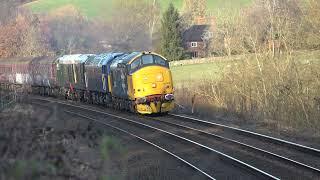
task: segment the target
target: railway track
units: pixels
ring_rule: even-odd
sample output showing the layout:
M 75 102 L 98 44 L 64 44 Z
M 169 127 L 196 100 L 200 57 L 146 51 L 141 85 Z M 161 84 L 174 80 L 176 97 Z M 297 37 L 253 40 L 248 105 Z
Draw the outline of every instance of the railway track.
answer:
M 107 124 L 111 127 L 128 134 L 132 135 L 137 138 L 164 151 L 177 159 L 193 168 L 209 179 L 225 179 L 227 176 L 240 179 L 256 179 L 256 177 L 270 179 L 318 179 L 320 176 L 320 171 L 317 166 L 317 158 L 319 158 L 317 149 L 312 148 L 278 139 L 274 141 L 272 137 L 267 136 L 235 128 L 213 123 L 190 117 L 172 114 L 168 117 L 143 117 L 143 119 L 152 119 L 157 121 L 141 121 L 141 117 L 130 117 L 130 114 L 123 113 L 121 116 L 109 113 L 89 107 L 74 105 L 67 103 L 53 100 L 41 99 L 42 100 L 54 102 L 66 106 L 66 109 L 71 108 L 76 108 L 64 111 L 97 122 L 106 123 L 101 119 L 101 115 L 108 116 L 118 119 L 117 121 L 112 121 L 112 124 Z M 150 140 L 145 139 L 146 134 L 154 134 L 149 132 L 138 135 L 132 133 L 142 131 L 138 129 L 147 129 L 162 134 L 163 139 L 175 139 L 172 144 L 179 144 L 176 148 L 168 146 L 168 142 L 164 142 L 154 138 L 146 137 Z M 285 150 L 278 147 L 273 151 L 260 145 L 264 142 L 250 144 L 250 142 L 258 137 L 259 140 L 266 138 L 268 141 L 267 145 L 273 148 L 277 146 L 285 144 L 285 148 L 294 148 L 297 152 L 292 152 L 288 153 L 291 156 L 284 156 L 279 152 Z M 311 155 L 315 158 L 314 162 L 299 161 L 302 159 L 291 157 L 296 156 L 298 152 L 308 153 L 312 152 Z M 181 149 L 190 149 L 191 146 L 194 152 L 182 152 Z M 208 163 L 208 162 L 212 156 L 214 156 L 215 163 Z M 244 140 L 234 135 L 246 137 L 251 140 Z M 79 109 L 86 111 L 86 115 L 83 114 Z M 132 129 L 132 125 L 140 127 L 135 129 Z M 204 157 L 204 159 L 197 159 L 197 157 Z M 124 127 L 128 129 L 121 129 Z
M 204 133 L 217 136 L 223 137 L 227 140 L 236 141 L 245 145 L 254 147 L 257 149 L 265 149 L 262 151 L 268 152 L 271 154 L 278 156 L 278 158 L 285 159 L 294 163 L 301 167 L 315 172 L 320 173 L 320 150 L 315 148 L 273 137 L 237 128 L 216 123 L 210 122 L 195 118 L 181 115 L 174 114 L 170 114 L 170 121 L 174 121 L 180 123 L 179 125 L 196 128 Z M 177 121 L 177 117 L 178 118 L 183 121 Z M 290 161 L 290 158 L 295 159 Z M 211 132 L 218 132 L 215 134 Z
M 320 156 L 320 150 L 315 148 L 310 147 L 296 143 L 277 138 L 265 135 L 250 131 L 237 128 L 212 122 L 207 121 L 192 117 L 182 115 L 174 114 L 170 113 L 169 115 L 175 118 L 179 118 L 185 120 L 191 121 L 199 123 L 203 123 L 203 124 L 212 126 L 220 128 L 225 130 L 232 131 L 238 133 L 244 134 L 248 136 L 253 136 L 253 137 L 268 141 L 270 141 L 273 143 L 285 145 L 301 151 L 310 153 Z
M 168 154 L 179 161 L 180 161 L 185 164 L 192 168 L 201 174 L 201 176 L 205 177 L 207 179 L 214 179 L 212 180 L 216 179 L 214 178 L 199 168 L 193 164 L 189 162 L 181 157 L 170 151 L 146 139 L 141 136 L 137 135 L 134 133 L 128 131 L 123 128 L 118 127 L 102 120 L 97 119 L 86 115 L 82 115 L 77 112 L 69 110 L 64 110 L 64 113 L 67 113 L 73 116 L 79 117 L 85 119 L 99 124 L 116 130 L 125 134 L 133 137 L 155 148 Z M 50 104 L 44 105 L 44 104 L 32 102 L 33 105 L 44 106 L 46 106 L 46 108 L 50 108 Z
M 182 133 L 184 137 L 189 137 L 195 141 L 200 142 L 209 146 L 218 147 L 217 149 L 245 162 L 251 162 L 252 165 L 261 169 L 262 170 L 282 179 L 320 179 L 320 171 L 317 167 L 320 161 L 320 157 L 314 154 L 310 155 L 295 150 L 291 151 L 284 147 L 278 147 L 269 143 L 265 144 L 262 142 L 258 143 L 254 141 L 245 141 L 233 134 L 229 134 L 223 131 L 218 131 L 209 127 L 205 127 L 199 128 L 199 124 L 188 125 L 176 119 L 171 119 L 162 120 L 165 118 L 150 118 L 154 121 L 158 121 L 162 127 L 166 126 L 167 130 L 171 128 L 174 131 Z M 265 145 L 262 148 L 261 144 Z M 286 151 L 286 154 L 282 154 Z
M 63 106 L 64 111 L 71 114 L 97 122 L 102 122 L 106 125 L 107 124 L 112 125 L 108 127 L 115 127 L 123 130 L 141 138 L 151 143 L 164 150 L 172 156 L 173 156 L 192 167 L 198 171 L 207 178 L 212 179 L 254 179 L 280 179 L 244 162 L 199 143 L 165 130 L 147 124 L 133 118 L 129 118 L 109 113 L 89 107 L 74 105 L 64 102 L 54 100 L 40 99 L 48 102 L 57 103 Z M 118 120 L 116 120 L 105 122 L 102 120 L 107 117 L 112 117 Z

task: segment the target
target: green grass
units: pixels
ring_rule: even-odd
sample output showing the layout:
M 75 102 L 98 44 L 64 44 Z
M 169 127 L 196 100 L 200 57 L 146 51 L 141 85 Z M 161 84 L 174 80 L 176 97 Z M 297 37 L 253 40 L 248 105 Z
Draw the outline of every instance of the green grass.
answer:
M 88 17 L 96 17 L 107 13 L 105 12 L 110 12 L 112 11 L 113 3 L 115 0 L 40 0 L 33 2 L 26 5 L 28 7 L 34 12 L 37 13 L 51 12 L 60 8 L 67 5 L 72 5 L 76 8 L 84 15 Z
M 66 5 L 72 5 L 78 9 L 79 9 L 82 14 L 88 17 L 101 17 L 112 14 L 115 9 L 113 8 L 115 0 L 40 0 L 27 4 L 26 6 L 31 8 L 32 12 L 38 13 L 51 12 L 57 9 Z M 208 10 L 214 12 L 222 8 L 239 8 L 249 4 L 254 0 L 208 0 Z M 161 6 L 161 10 L 164 11 L 168 7 L 171 2 L 179 9 L 182 9 L 183 4 L 183 0 L 159 0 Z M 152 1 L 148 0 L 146 1 Z
M 198 81 L 204 79 L 217 80 L 222 77 L 223 73 L 229 67 L 235 62 L 229 61 L 220 61 L 218 62 L 209 63 L 201 64 L 192 64 L 188 65 L 176 66 L 171 67 L 172 74 L 174 83 L 177 84 L 181 82 L 194 81 Z
M 193 82 L 207 80 L 218 80 L 223 77 L 224 74 L 232 69 L 232 67 L 238 66 L 245 59 L 253 59 L 249 60 L 254 64 L 256 62 L 251 55 L 247 56 L 244 56 L 237 60 L 231 60 L 227 57 L 221 59 L 214 62 L 201 64 L 192 64 L 177 66 L 172 66 L 171 68 L 174 84 L 178 84 L 186 82 Z M 299 64 L 307 64 L 311 63 L 320 64 L 320 51 L 297 51 L 292 54 L 295 61 Z

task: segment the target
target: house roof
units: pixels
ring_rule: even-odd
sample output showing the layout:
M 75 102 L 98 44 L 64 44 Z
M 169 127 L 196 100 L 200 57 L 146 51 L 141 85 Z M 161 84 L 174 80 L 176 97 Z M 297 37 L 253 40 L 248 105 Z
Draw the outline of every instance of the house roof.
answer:
M 194 25 L 192 26 L 183 33 L 183 40 L 186 42 L 195 41 L 197 42 L 202 41 L 202 36 L 205 31 L 208 30 L 210 26 L 208 25 Z

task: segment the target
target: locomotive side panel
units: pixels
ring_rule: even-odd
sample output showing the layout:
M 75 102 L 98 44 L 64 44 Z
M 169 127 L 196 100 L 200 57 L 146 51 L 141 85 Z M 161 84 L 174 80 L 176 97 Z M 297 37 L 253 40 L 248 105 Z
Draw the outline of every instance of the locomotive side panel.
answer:
M 72 55 L 66 55 L 61 57 L 57 59 L 57 74 L 58 84 L 62 87 L 66 88 L 69 91 L 77 93 L 85 91 L 86 90 L 85 71 L 85 63 L 87 60 L 96 55 L 90 54 L 74 54 Z M 80 90 L 79 92 L 75 91 Z M 80 94 L 76 95 L 77 96 Z
M 93 66 L 85 66 L 85 77 L 87 90 L 91 91 L 100 92 L 106 92 L 103 90 L 102 73 L 101 67 Z
M 71 82 L 75 88 L 80 90 L 84 90 L 86 89 L 85 78 L 85 67 L 84 63 L 76 63 L 78 64 L 74 64 L 71 66 L 73 77 L 71 80 Z
M 116 68 L 111 71 L 112 89 L 112 95 L 119 98 L 125 99 L 129 99 L 128 92 L 127 74 L 126 69 L 124 68 Z
M 69 71 L 70 68 L 68 64 L 57 64 L 57 68 L 55 69 L 57 69 L 56 73 L 57 81 L 57 85 L 60 87 L 69 88 L 70 84 L 70 79 L 68 78 L 72 78 L 68 75 L 73 75 L 69 73 L 70 69 Z

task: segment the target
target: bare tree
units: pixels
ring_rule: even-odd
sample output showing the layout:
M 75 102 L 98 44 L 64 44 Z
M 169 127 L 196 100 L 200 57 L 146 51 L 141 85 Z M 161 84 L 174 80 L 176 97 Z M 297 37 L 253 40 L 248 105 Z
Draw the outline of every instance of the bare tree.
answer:
M 207 1 L 205 0 L 184 0 L 183 3 L 183 9 L 184 15 L 187 19 L 188 17 L 190 22 L 192 24 L 198 24 L 201 19 L 204 20 L 206 16 L 207 10 Z
M 226 55 L 230 56 L 231 54 L 242 53 L 245 51 L 243 46 L 242 43 L 242 38 L 244 35 L 242 34 L 243 30 L 243 19 L 240 13 L 231 9 L 221 9 L 223 10 L 217 12 L 216 19 L 217 19 L 216 23 L 216 27 L 214 33 L 210 49 L 216 53 L 222 55 Z
M 234 53 L 238 54 L 246 52 L 263 52 L 267 51 L 275 57 L 275 55 L 285 52 L 289 52 L 296 47 L 301 41 L 299 34 L 302 28 L 303 14 L 299 0 L 257 0 L 253 5 L 238 12 L 231 9 L 222 9 L 221 13 L 217 12 L 217 29 L 213 43 L 215 47 L 214 51 L 220 51 L 224 49 L 225 54 L 230 55 Z
M 297 40 L 297 34 L 301 26 L 303 14 L 298 0 L 258 0 L 246 13 L 246 26 L 247 38 L 248 45 L 254 40 L 257 48 L 261 50 L 267 50 L 274 56 L 284 50 L 288 51 L 296 46 Z
M 40 31 L 40 26 L 39 21 L 37 17 L 29 13 L 25 12 L 26 13 L 19 13 L 14 20 L 12 20 L 8 23 L 6 25 L 0 26 L 0 57 L 21 56 L 37 56 L 42 55 L 47 53 L 47 51 L 45 43 L 42 39 Z
M 313 49 L 319 49 L 320 47 L 320 10 L 319 12 L 320 6 L 320 2 L 317 0 L 308 0 L 307 3 L 306 7 L 304 10 L 304 15 L 305 13 L 304 20 L 305 20 L 303 25 L 302 23 L 301 33 L 296 37 L 300 37 L 300 42 L 303 42 L 302 46 Z
M 50 45 L 52 50 L 59 54 L 68 54 L 90 52 L 96 52 L 99 44 L 99 35 L 101 39 L 102 34 L 99 30 L 102 26 L 98 27 L 97 23 L 87 20 L 79 13 L 76 15 L 64 16 L 55 18 L 51 18 L 44 20 L 49 22 L 47 24 L 49 31 L 45 33 L 48 40 L 49 38 Z
M 30 0 L 0 0 L 0 26 L 5 24 L 16 17 L 18 13 L 19 6 L 23 4 L 32 1 Z
M 130 0 L 128 1 L 117 1 L 115 6 L 118 10 L 114 12 L 114 13 L 108 23 L 107 27 L 109 28 L 107 33 L 104 37 L 108 42 L 113 50 L 121 50 L 125 51 L 140 50 L 152 50 L 152 41 L 154 29 L 158 23 L 158 16 L 156 11 L 157 1 L 153 1 L 153 4 L 149 4 L 144 1 L 134 0 Z
M 79 47 L 82 42 L 82 38 L 83 39 L 80 35 L 80 31 L 83 27 L 82 26 L 82 19 L 75 17 L 64 17 L 62 18 L 51 20 L 49 25 L 50 29 L 51 36 L 50 40 L 51 46 L 58 54 L 71 54 L 76 52 Z
M 16 10 L 17 5 L 19 4 L 18 1 L 19 0 L 1 0 L 0 3 L 0 25 L 4 25 L 5 24 L 9 21 L 13 19 L 16 15 L 17 11 Z
M 159 26 L 160 18 L 160 5 L 158 1 L 159 0 L 153 0 L 152 4 L 150 4 L 148 9 L 149 9 L 147 17 L 148 21 L 148 26 L 150 38 L 151 40 L 155 39 L 153 37 L 155 30 L 156 27 Z

